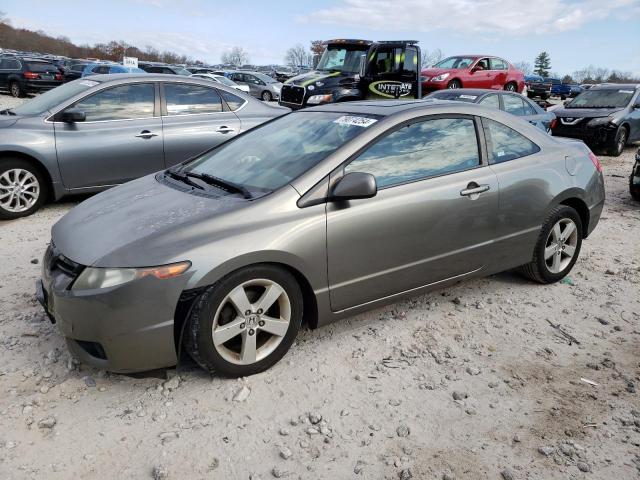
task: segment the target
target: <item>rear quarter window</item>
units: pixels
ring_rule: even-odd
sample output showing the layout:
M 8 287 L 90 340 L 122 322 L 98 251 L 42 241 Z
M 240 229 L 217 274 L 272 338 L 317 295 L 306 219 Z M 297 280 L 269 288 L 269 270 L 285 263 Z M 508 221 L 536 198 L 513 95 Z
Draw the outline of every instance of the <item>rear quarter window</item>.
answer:
M 501 123 L 486 118 L 482 118 L 483 127 L 487 144 L 487 149 L 490 163 L 500 163 L 528 156 L 539 152 L 540 148 L 533 142 L 523 135 Z

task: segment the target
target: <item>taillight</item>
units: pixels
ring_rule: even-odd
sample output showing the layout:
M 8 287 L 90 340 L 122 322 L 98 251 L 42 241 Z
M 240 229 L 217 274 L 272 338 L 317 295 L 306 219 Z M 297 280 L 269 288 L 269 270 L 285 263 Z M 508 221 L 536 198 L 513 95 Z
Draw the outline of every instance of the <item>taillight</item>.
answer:
M 63 78 L 62 74 L 58 74 L 60 73 L 56 74 L 55 75 L 55 80 L 63 80 Z
M 589 155 L 589 157 L 593 163 L 595 167 L 598 172 L 602 172 L 602 167 L 597 156 L 592 152 L 590 150 Z
M 557 123 L 557 118 L 553 118 L 550 123 L 550 129 L 554 129 Z
M 38 74 L 33 72 L 25 72 L 24 75 L 25 78 L 28 79 L 36 79 L 38 78 Z

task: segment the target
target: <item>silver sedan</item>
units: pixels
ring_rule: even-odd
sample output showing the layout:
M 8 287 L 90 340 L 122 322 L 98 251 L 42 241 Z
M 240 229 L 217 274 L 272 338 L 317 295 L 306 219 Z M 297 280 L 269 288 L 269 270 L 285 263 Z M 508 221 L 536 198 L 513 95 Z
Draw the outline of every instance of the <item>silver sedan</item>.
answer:
M 478 105 L 424 100 L 420 101 L 352 102 L 304 109 L 266 123 L 190 161 L 102 193 L 75 207 L 53 227 L 51 244 L 45 255 L 38 296 L 76 356 L 83 361 L 113 371 L 135 371 L 175 365 L 182 345 L 203 368 L 230 376 L 251 375 L 271 367 L 286 354 L 304 322 L 312 328 L 409 296 L 445 287 L 463 280 L 517 268 L 530 279 L 542 283 L 558 282 L 577 262 L 582 243 L 597 226 L 606 197 L 599 161 L 583 143 L 554 138 L 510 114 Z

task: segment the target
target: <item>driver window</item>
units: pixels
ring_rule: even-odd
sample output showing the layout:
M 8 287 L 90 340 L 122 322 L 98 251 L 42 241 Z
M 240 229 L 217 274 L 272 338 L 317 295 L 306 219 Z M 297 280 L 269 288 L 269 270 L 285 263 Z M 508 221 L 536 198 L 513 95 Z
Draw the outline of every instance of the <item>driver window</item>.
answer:
M 345 168 L 345 173 L 357 171 L 375 175 L 378 187 L 382 188 L 430 177 L 466 170 L 481 165 L 474 121 L 469 118 L 439 118 L 419 122 L 405 126 L 387 135 L 369 147 Z
M 153 117 L 154 113 L 155 87 L 149 83 L 139 84 L 123 85 L 104 90 L 97 93 L 77 102 L 73 107 L 78 109 L 84 112 L 86 116 L 86 122 L 95 121 L 122 120 Z
M 402 52 L 402 49 L 398 48 L 394 49 L 389 48 L 385 49 L 378 49 L 370 60 L 371 66 L 370 70 L 375 75 L 392 73 L 396 72 L 399 67 L 399 63 Z
M 489 63 L 488 59 L 484 58 L 484 59 L 479 60 L 476 65 L 476 67 L 480 67 L 485 70 L 489 70 Z

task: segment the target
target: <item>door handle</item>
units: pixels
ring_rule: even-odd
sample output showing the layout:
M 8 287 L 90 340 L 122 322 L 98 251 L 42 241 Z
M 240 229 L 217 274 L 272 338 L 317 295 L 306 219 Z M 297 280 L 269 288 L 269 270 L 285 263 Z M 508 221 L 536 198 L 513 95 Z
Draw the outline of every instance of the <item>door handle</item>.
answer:
M 140 134 L 134 136 L 137 138 L 149 139 L 158 135 L 148 130 L 144 130 L 140 132 Z
M 470 197 L 476 196 L 491 189 L 489 184 L 483 184 L 479 185 L 474 182 L 468 184 L 467 188 L 460 191 L 460 195 Z
M 224 134 L 229 133 L 235 131 L 234 129 L 226 126 L 220 126 L 219 128 L 214 131 L 217 133 L 222 133 Z

